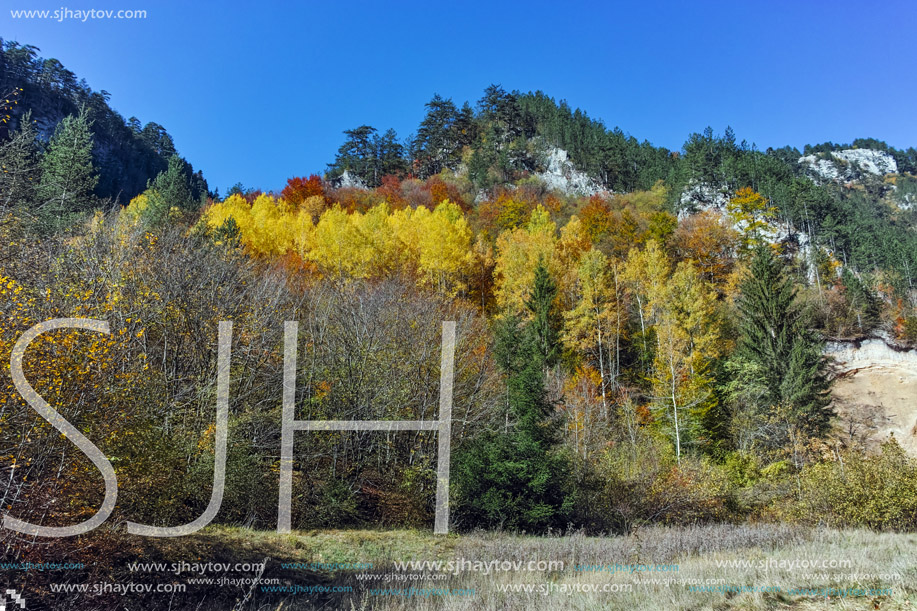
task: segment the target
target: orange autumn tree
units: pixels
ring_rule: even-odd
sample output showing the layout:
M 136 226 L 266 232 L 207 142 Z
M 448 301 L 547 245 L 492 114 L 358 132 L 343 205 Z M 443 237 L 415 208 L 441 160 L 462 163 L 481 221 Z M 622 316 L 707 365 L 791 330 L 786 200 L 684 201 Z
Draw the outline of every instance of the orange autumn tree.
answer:
M 693 261 L 697 267 L 702 279 L 718 287 L 722 287 L 734 268 L 736 251 L 739 245 L 740 236 L 720 213 L 710 209 L 684 218 L 675 231 L 672 241 L 675 253 L 679 258 Z
M 299 207 L 309 198 L 318 196 L 324 198 L 325 195 L 324 186 L 320 177 L 313 174 L 307 178 L 301 177 L 294 177 L 287 180 L 287 184 L 281 192 L 280 197 L 295 207 Z

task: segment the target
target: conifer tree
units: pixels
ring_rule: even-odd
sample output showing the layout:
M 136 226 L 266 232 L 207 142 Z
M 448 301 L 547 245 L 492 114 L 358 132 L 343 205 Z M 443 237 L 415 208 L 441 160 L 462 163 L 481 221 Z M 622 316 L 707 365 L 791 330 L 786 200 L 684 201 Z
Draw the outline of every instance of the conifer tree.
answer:
M 535 279 L 530 298 L 526 300 L 526 307 L 533 316 L 531 324 L 536 341 L 536 346 L 540 357 L 546 367 L 553 367 L 557 362 L 559 354 L 559 332 L 561 325 L 554 303 L 557 293 L 557 286 L 549 273 L 542 257 L 539 261 L 535 271 Z
M 453 127 L 456 135 L 457 145 L 460 149 L 466 146 L 472 146 L 476 140 L 477 134 L 477 127 L 475 121 L 474 111 L 467 101 L 459 111 Z
M 568 483 L 569 462 L 556 448 L 556 435 L 550 419 L 552 408 L 545 389 L 546 359 L 556 358 L 557 334 L 550 321 L 554 320 L 553 303 L 556 290 L 542 263 L 539 268 L 529 302 L 535 314 L 534 320 L 524 324 L 516 315 L 507 316 L 497 325 L 495 354 L 498 364 L 506 376 L 508 408 L 513 425 L 502 433 L 493 432 L 483 435 L 457 456 L 454 478 L 458 498 L 458 514 L 476 526 L 484 525 L 531 531 L 563 526 L 572 506 Z
M 438 173 L 445 168 L 451 168 L 457 163 L 460 147 L 458 138 L 454 128 L 459 117 L 459 113 L 451 99 L 445 99 L 437 94 L 426 104 L 427 112 L 418 129 L 417 134 L 412 145 L 412 155 L 420 164 L 419 171 L 424 178 Z
M 827 393 L 829 387 L 821 340 L 805 327 L 804 312 L 796 301 L 796 291 L 781 262 L 768 246 L 759 246 L 755 252 L 749 275 L 742 284 L 739 305 L 741 316 L 736 358 L 752 364 L 759 371 L 766 390 L 764 399 L 766 408 L 787 410 L 793 425 L 808 435 L 820 435 L 826 431 L 831 415 Z
M 44 212 L 51 217 L 61 219 L 65 214 L 89 209 L 95 202 L 93 191 L 98 181 L 98 176 L 92 163 L 92 154 L 93 140 L 85 113 L 76 116 L 70 115 L 62 120 L 51 139 L 41 162 L 41 179 L 38 190 L 38 197 Z
M 19 127 L 9 140 L 0 145 L 0 209 L 27 206 L 33 203 L 39 176 L 39 166 L 36 133 L 32 119 L 31 111 L 27 111 L 20 119 Z
M 389 129 L 376 141 L 376 152 L 379 168 L 377 186 L 381 183 L 382 176 L 391 175 L 400 176 L 406 172 L 406 163 L 404 159 L 404 146 L 399 142 L 397 134 L 394 129 Z
M 158 194 L 167 210 L 172 207 L 176 207 L 182 210 L 193 210 L 197 204 L 192 198 L 188 177 L 185 172 L 185 162 L 177 155 L 172 155 L 169 159 L 167 169 L 162 172 L 152 181 L 148 184 L 148 188 Z
M 344 131 L 346 138 L 344 143 L 339 147 L 336 158 L 333 164 L 329 164 L 328 173 L 334 177 L 338 177 L 346 171 L 358 177 L 370 186 L 377 186 L 381 178 L 379 174 L 377 150 L 377 129 L 368 125 L 362 125 L 354 129 Z
M 879 299 L 866 283 L 855 275 L 849 268 L 845 267 L 842 274 L 842 282 L 847 291 L 848 301 L 856 314 L 859 330 L 865 333 L 873 329 L 880 322 L 881 307 Z

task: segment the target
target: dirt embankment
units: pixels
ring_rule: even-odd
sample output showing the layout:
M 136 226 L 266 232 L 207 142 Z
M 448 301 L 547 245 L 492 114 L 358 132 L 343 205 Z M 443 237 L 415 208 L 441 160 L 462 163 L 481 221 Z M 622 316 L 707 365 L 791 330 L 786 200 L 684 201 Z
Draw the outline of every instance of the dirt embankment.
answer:
M 838 414 L 838 426 L 843 437 L 849 439 L 851 443 L 873 449 L 890 435 L 894 435 L 902 447 L 912 455 L 917 456 L 917 350 L 904 349 L 877 338 L 872 338 L 853 342 L 828 342 L 825 352 L 834 359 L 834 366 L 838 376 L 833 386 L 834 406 Z

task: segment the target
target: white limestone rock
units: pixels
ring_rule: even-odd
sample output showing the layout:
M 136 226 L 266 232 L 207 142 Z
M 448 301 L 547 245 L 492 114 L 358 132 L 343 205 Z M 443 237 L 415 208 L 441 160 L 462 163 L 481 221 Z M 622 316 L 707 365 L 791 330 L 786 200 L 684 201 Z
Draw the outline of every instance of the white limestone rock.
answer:
M 353 188 L 366 190 L 368 188 L 365 182 L 359 177 L 350 173 L 347 169 L 338 178 L 332 181 L 333 186 L 336 188 Z
M 869 175 L 880 176 L 897 173 L 898 169 L 895 159 L 887 153 L 872 149 L 847 149 L 833 152 L 828 155 L 809 155 L 800 157 L 799 162 L 808 176 L 817 182 L 829 181 L 848 182 L 855 182 Z
M 567 194 L 584 195 L 589 196 L 597 194 L 604 190 L 600 185 L 585 173 L 576 169 L 572 162 L 568 160 L 568 155 L 565 150 L 554 147 L 548 151 L 543 163 L 547 169 L 541 173 L 536 173 L 536 177 L 543 181 L 549 188 Z
M 917 350 L 904 348 L 893 344 L 888 338 L 877 337 L 856 341 L 828 341 L 825 345 L 825 354 L 833 358 L 837 368 L 841 371 L 847 371 L 859 368 L 886 365 L 906 366 L 917 372 Z
M 690 214 L 712 209 L 725 214 L 726 206 L 732 195 L 726 186 L 717 186 L 706 183 L 691 182 L 682 193 L 679 200 L 679 220 Z

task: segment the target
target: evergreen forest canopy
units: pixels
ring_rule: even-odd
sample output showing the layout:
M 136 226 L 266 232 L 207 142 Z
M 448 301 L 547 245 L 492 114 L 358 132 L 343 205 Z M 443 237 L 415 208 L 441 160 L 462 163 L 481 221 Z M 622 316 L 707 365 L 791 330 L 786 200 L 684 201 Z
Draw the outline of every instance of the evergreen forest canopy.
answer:
M 93 91 L 84 79 L 79 79 L 58 60 L 39 57 L 39 48 L 0 38 L 0 95 L 15 101 L 7 112 L 10 116 L 0 129 L 0 138 L 7 138 L 10 132 L 18 127 L 25 112 L 31 110 L 31 119 L 42 144 L 47 143 L 59 123 L 67 116 L 83 114 L 93 138 L 93 163 L 99 178 L 92 192 L 97 198 L 117 200 L 123 205 L 146 188 L 148 182 L 166 169 L 170 158 L 178 154 L 173 139 L 162 125 L 152 122 L 143 125 L 136 117 L 125 118 L 108 105 L 110 94 L 106 90 Z M 207 184 L 200 171 L 196 172 L 188 162 L 181 158 L 183 169 L 192 188 L 192 195 L 197 202 L 207 195 Z
M 34 344 L 26 371 L 39 393 L 118 463 L 119 510 L 140 523 L 185 524 L 207 507 L 213 466 L 217 321 L 235 321 L 226 497 L 218 521 L 273 529 L 276 500 L 284 319 L 301 321 L 296 404 L 299 419 L 417 420 L 437 417 L 440 321 L 458 320 L 452 479 L 454 527 L 545 531 L 573 525 L 594 532 L 623 532 L 645 523 L 690 523 L 760 519 L 904 529 L 917 528 L 917 464 L 892 441 L 867 457 L 868 438 L 838 424 L 830 392 L 832 377 L 824 340 L 878 335 L 902 349 L 917 342 L 917 240 L 915 152 L 864 139 L 853 144 L 893 158 L 897 171 L 879 175 L 831 154 L 848 148 L 828 143 L 803 151 L 838 170 L 838 180 L 816 174 L 793 148 L 763 151 L 708 128 L 673 152 L 641 142 L 541 93 L 524 94 L 490 86 L 475 107 L 434 96 L 415 135 L 407 139 L 364 125 L 350 130 L 325 175 L 292 176 L 280 192 L 266 193 L 237 185 L 221 200 L 176 152 L 162 128 L 125 120 L 54 60 L 39 60 L 33 47 L 3 44 L 4 119 L 0 158 L 0 362 L 8 363 L 16 338 L 37 322 L 66 316 L 109 320 L 111 336 L 71 330 Z M 430 524 L 436 480 L 436 437 L 427 433 L 318 432 L 296 436 L 294 527 Z M 21 464 L 2 485 L 10 512 L 67 523 L 92 514 L 98 503 L 97 473 L 4 384 L 0 386 L 0 459 Z M 544 178 L 562 148 L 591 192 L 554 188 Z M 129 206 L 103 207 L 100 199 L 131 193 Z
M 762 194 L 776 208 L 780 219 L 810 238 L 827 245 L 850 266 L 861 270 L 896 269 L 913 287 L 912 271 L 917 261 L 912 228 L 913 215 L 875 204 L 880 200 L 907 201 L 916 194 L 913 176 L 917 169 L 917 148 L 899 150 L 873 138 L 856 139 L 851 145 L 827 143 L 804 147 L 805 156 L 859 147 L 887 153 L 896 161 L 902 184 L 891 184 L 879 177 L 851 189 L 848 185 L 814 184 L 799 161 L 803 153 L 791 147 L 761 151 L 745 141 L 738 142 L 732 128 L 717 136 L 711 128 L 690 135 L 680 151 L 670 151 L 624 133 L 620 128 L 608 129 L 605 124 L 542 93 L 508 92 L 492 84 L 473 108 L 467 102 L 460 107 L 436 94 L 426 105 L 426 115 L 414 134 L 401 142 L 391 128 L 381 135 L 374 127 L 363 125 L 344 132 L 345 140 L 326 172 L 332 181 L 346 171 L 370 188 L 380 187 L 385 176 L 430 178 L 444 171 L 464 176 L 475 196 L 501 186 L 518 183 L 545 169 L 545 158 L 553 147 L 565 150 L 576 169 L 590 175 L 602 189 L 619 194 L 650 190 L 660 181 L 667 189 L 666 210 L 677 213 L 694 203 L 681 197 L 689 186 L 702 184 L 729 195 L 746 186 Z

